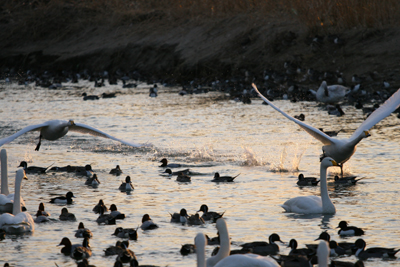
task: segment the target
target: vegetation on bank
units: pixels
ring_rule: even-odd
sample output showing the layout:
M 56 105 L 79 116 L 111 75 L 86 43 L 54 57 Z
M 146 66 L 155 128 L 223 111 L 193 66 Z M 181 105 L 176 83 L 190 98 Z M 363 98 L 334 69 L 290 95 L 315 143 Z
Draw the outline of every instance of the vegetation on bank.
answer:
M 151 22 L 177 23 L 182 21 L 221 18 L 238 14 L 249 14 L 249 19 L 256 18 L 267 18 L 271 16 L 291 19 L 295 19 L 300 23 L 305 25 L 313 32 L 321 32 L 343 30 L 355 27 L 371 28 L 389 26 L 399 24 L 400 20 L 400 1 L 396 0 L 265 0 L 2 0 L 0 4 L 1 17 L 0 24 L 13 24 L 15 28 L 14 32 L 24 32 L 37 40 L 53 31 L 67 33 L 91 24 L 115 26 L 134 23 Z

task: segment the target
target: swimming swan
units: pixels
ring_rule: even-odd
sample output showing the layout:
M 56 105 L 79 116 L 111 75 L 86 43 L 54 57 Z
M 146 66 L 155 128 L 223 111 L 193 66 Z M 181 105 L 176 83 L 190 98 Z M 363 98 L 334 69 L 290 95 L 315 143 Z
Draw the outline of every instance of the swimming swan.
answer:
M 8 179 L 7 158 L 7 154 L 5 149 L 2 149 L 0 153 L 1 161 L 1 184 L 0 205 L 0 213 L 5 213 L 3 212 L 11 213 L 13 212 L 14 194 L 10 194 L 8 188 Z M 21 207 L 25 210 L 26 210 L 24 201 L 23 201 L 21 197 Z
M 22 181 L 22 179 L 26 178 L 25 174 L 23 169 L 19 169 L 16 174 L 15 183 L 15 189 L 13 210 L 13 214 L 5 213 L 0 216 L 0 228 L 11 234 L 19 234 L 27 232 L 34 232 L 34 221 L 32 217 L 29 213 L 21 211 L 20 196 Z
M 229 256 L 230 252 L 230 244 L 229 235 L 226 223 L 224 219 L 220 217 L 217 221 L 216 225 L 220 235 L 220 249 L 216 255 L 206 260 L 205 259 L 205 255 L 206 237 L 201 233 L 197 234 L 195 238 L 195 242 L 197 257 L 197 267 L 213 267 L 211 266 L 220 267 L 237 267 L 241 266 L 264 267 L 274 267 L 279 266 L 276 262 L 269 257 L 264 257 L 257 255 L 253 254 L 235 255 Z
M 40 131 L 39 141 L 35 150 L 38 151 L 40 147 L 42 138 L 46 139 L 51 141 L 56 140 L 66 135 L 69 131 L 78 132 L 111 139 L 133 147 L 148 146 L 151 144 L 138 144 L 125 141 L 112 136 L 99 130 L 87 125 L 79 123 L 76 123 L 72 120 L 67 121 L 63 120 L 51 120 L 40 124 L 32 125 L 26 127 L 14 134 L 5 138 L 0 139 L 0 146 L 9 143 L 21 135 L 30 131 Z
M 301 196 L 289 199 L 282 206 L 286 212 L 290 212 L 302 214 L 313 214 L 317 213 L 330 214 L 335 214 L 336 210 L 334 205 L 330 199 L 328 194 L 326 173 L 328 167 L 333 166 L 337 166 L 337 164 L 332 158 L 326 157 L 321 161 L 320 168 L 320 191 L 321 197 L 317 196 Z
M 259 92 L 255 84 L 251 84 L 262 99 L 273 108 L 289 119 L 296 123 L 304 130 L 312 136 L 324 144 L 322 148 L 323 152 L 323 156 L 331 157 L 338 163 L 340 163 L 341 171 L 343 178 L 343 164 L 349 160 L 356 150 L 356 145 L 364 138 L 370 136 L 369 131 L 373 126 L 391 114 L 400 104 L 400 89 L 395 92 L 389 99 L 387 99 L 383 105 L 372 113 L 354 132 L 350 138 L 341 140 L 333 138 L 324 133 L 320 130 L 304 123 L 290 116 L 281 110 L 272 103 Z

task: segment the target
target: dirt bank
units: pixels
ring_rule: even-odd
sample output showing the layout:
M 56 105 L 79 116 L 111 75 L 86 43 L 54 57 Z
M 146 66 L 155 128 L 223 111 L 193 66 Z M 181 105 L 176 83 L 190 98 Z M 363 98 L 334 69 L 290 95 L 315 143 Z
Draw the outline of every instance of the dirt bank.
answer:
M 162 14 L 151 14 L 152 19 L 133 20 L 123 25 L 96 23 L 81 24 L 79 29 L 70 29 L 67 22 L 55 31 L 48 23 L 49 31 L 36 36 L 31 32 L 27 33 L 25 28 L 17 27 L 3 12 L 3 17 L 0 21 L 0 67 L 12 67 L 24 70 L 32 68 L 43 70 L 77 70 L 87 69 L 94 71 L 136 70 L 145 75 L 178 81 L 199 78 L 230 77 L 244 74 L 246 70 L 260 78 L 265 69 L 273 69 L 285 73 L 284 62 L 289 61 L 305 70 L 311 68 L 321 71 L 341 71 L 348 82 L 353 74 L 364 75 L 375 71 L 379 80 L 389 80 L 393 84 L 400 85 L 400 28 L 353 29 L 344 31 L 319 34 L 324 39 L 320 42 L 312 39 L 317 36 L 293 18 L 275 16 L 275 18 L 249 18 L 248 14 L 238 15 L 227 18 L 177 21 L 171 22 L 164 20 Z M 334 43 L 334 33 L 344 42 Z

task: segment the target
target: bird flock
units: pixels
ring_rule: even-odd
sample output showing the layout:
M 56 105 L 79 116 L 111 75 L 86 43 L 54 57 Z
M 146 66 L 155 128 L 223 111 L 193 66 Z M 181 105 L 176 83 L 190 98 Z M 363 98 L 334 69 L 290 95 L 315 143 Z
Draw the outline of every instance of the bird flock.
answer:
M 179 212 L 170 213 L 170 222 L 190 226 L 203 225 L 207 223 L 215 224 L 218 233 L 216 238 L 211 238 L 200 232 L 194 237 L 194 244 L 182 244 L 181 255 L 196 253 L 198 267 L 223 266 L 309 266 L 316 264 L 321 267 L 330 266 L 364 266 L 363 262 L 371 258 L 396 258 L 396 254 L 400 249 L 379 247 L 368 247 L 362 237 L 351 243 L 331 241 L 328 232 L 322 232 L 318 238 L 319 244 L 305 244 L 306 248 L 299 248 L 296 240 L 292 238 L 288 243 L 282 242 L 278 233 L 271 234 L 268 241 L 257 241 L 241 244 L 240 250 L 231 250 L 231 241 L 226 220 L 226 211 L 212 212 L 205 203 L 193 214 L 189 215 L 186 209 L 182 208 Z M 397 109 L 400 104 L 400 90 L 396 92 L 381 105 L 370 111 L 367 118 L 348 139 L 333 139 L 339 132 L 327 132 L 304 123 L 305 119 L 304 114 L 292 117 L 279 108 L 260 92 L 254 83 L 253 90 L 273 109 L 265 112 L 279 112 L 290 121 L 294 122 L 313 137 L 323 143 L 320 159 L 320 177 L 306 177 L 301 173 L 298 178 L 297 186 L 320 186 L 320 196 L 300 196 L 289 199 L 281 205 L 285 212 L 303 214 L 336 214 L 336 208 L 329 196 L 327 176 L 327 168 L 337 165 L 341 170 L 341 176 L 335 176 L 334 183 L 342 185 L 355 185 L 360 179 L 354 177 L 344 177 L 343 166 L 355 153 L 357 144 L 363 139 L 371 136 L 370 129 Z M 29 175 L 57 172 L 71 173 L 86 178 L 85 185 L 96 188 L 101 186 L 101 181 L 90 165 L 57 167 L 52 165 L 45 167 L 28 166 L 27 161 L 21 161 L 16 173 L 14 194 L 9 194 L 7 178 L 7 154 L 4 148 L 1 152 L 1 162 L 0 229 L 0 240 L 8 235 L 21 235 L 35 232 L 35 224 L 46 223 L 58 220 L 46 211 L 44 202 L 38 203 L 38 210 L 35 215 L 25 210 L 25 204 L 23 200 L 22 185 Z M 0 147 L 11 142 L 30 131 L 39 131 L 39 141 L 35 149 L 39 152 L 42 140 L 53 141 L 63 137 L 70 131 L 89 134 L 99 137 L 110 139 L 132 147 L 148 147 L 153 145 L 148 143 L 140 144 L 120 139 L 90 126 L 70 120 L 52 120 L 40 124 L 28 126 L 10 136 L 0 139 Z M 115 256 L 115 266 L 151 266 L 141 264 L 129 246 L 130 242 L 138 240 L 138 229 L 145 231 L 156 230 L 160 227 L 151 218 L 149 214 L 144 214 L 140 226 L 133 228 L 116 227 L 111 235 L 126 240 L 118 241 L 104 250 L 104 256 Z M 83 239 L 80 244 L 72 244 L 70 237 L 61 237 L 58 246 L 62 247 L 58 252 L 76 260 L 78 266 L 91 266 L 88 259 L 92 256 L 90 241 L 95 232 L 85 227 L 80 221 L 74 237 Z M 355 94 L 359 88 L 349 88 L 342 85 L 328 85 L 324 80 L 317 91 L 310 91 L 317 101 L 327 104 L 341 102 L 344 98 Z M 116 225 L 118 220 L 125 220 L 126 215 L 119 211 L 116 204 L 110 204 L 109 209 L 101 198 L 91 211 L 98 215 L 96 222 L 100 225 Z M 192 176 L 202 174 L 189 169 L 173 170 L 184 167 L 184 164 L 169 163 L 167 159 L 163 158 L 159 167 L 163 169 L 162 175 L 169 179 L 176 176 L 176 181 L 180 183 L 190 183 Z M 355 226 L 349 226 L 347 221 L 341 221 L 338 226 L 338 236 L 343 237 L 368 235 L 367 231 Z M 48 199 L 48 205 L 56 204 L 71 205 L 76 198 L 71 190 L 64 195 Z M 220 183 L 234 183 L 241 174 L 230 175 L 221 175 L 217 171 L 210 181 Z M 134 194 L 135 188 L 128 174 L 117 189 L 128 194 Z M 63 206 L 58 217 L 59 221 L 78 221 L 75 215 Z M 205 257 L 206 245 L 219 245 L 218 250 L 209 257 Z M 358 260 L 353 263 L 348 261 L 330 260 L 329 257 L 344 257 L 354 255 Z M 118 177 L 124 174 L 119 164 L 108 173 Z M 329 111 L 329 115 L 344 116 L 343 111 L 338 104 L 335 110 Z M 290 253 L 286 255 L 281 254 L 278 242 L 290 248 Z M 83 100 L 96 100 L 100 97 L 83 93 Z M 150 97 L 157 97 L 157 85 L 150 89 Z M 103 94 L 102 98 L 114 98 L 115 94 Z M 96 79 L 95 86 L 100 87 L 104 80 L 99 83 Z M 124 86 L 130 86 L 124 81 Z M 186 95 L 180 91 L 179 95 Z

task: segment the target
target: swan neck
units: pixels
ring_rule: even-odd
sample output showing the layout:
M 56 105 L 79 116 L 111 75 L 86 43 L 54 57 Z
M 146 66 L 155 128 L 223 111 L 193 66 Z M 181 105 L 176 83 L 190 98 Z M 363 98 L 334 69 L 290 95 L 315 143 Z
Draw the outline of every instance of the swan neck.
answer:
M 197 267 L 206 267 L 205 252 L 205 246 L 206 246 L 205 242 L 205 238 L 204 236 L 200 238 L 196 238 L 196 252 L 197 260 Z M 199 240 L 197 240 L 197 239 L 201 239 Z
M 335 212 L 335 208 L 330 198 L 328 193 L 327 182 L 327 166 L 323 166 L 321 163 L 320 172 L 320 192 L 322 203 L 322 209 L 323 213 L 333 213 Z
M 8 183 L 8 179 L 7 174 L 8 176 L 7 161 L 7 154 L 5 149 L 2 149 L 1 152 L 1 190 L 1 194 L 5 195 L 5 196 L 9 195 Z
M 13 214 L 14 216 L 21 212 L 21 190 L 22 180 L 24 176 L 24 171 L 23 169 L 19 169 L 17 172 L 15 180 L 15 188 L 14 197 L 13 210 Z
M 207 260 L 207 266 L 212 266 L 216 265 L 219 261 L 229 256 L 230 254 L 230 239 L 226 223 L 222 218 L 217 220 L 217 229 L 219 233 L 220 241 L 220 248 L 217 254 Z

